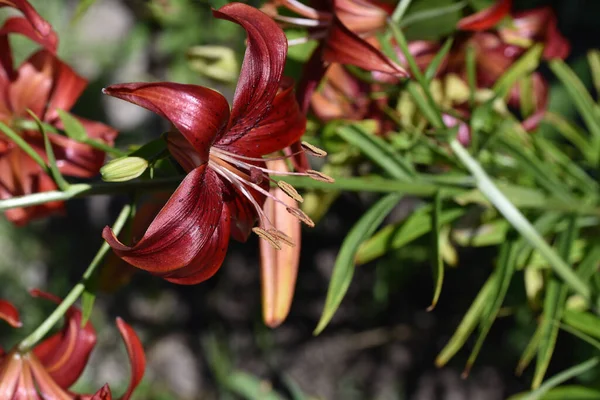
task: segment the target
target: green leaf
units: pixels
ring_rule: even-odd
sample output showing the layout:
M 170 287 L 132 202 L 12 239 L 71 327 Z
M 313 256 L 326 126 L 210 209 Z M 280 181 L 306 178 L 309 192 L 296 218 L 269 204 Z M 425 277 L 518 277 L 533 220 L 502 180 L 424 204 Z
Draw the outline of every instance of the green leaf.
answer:
M 532 388 L 537 388 L 542 382 L 549 365 L 555 347 L 559 329 L 559 322 L 562 318 L 568 293 L 568 287 L 552 277 L 547 284 L 542 317 L 540 325 L 542 330 Z M 568 227 L 565 231 L 561 232 L 558 238 L 558 249 L 562 258 L 568 260 L 575 240 L 577 237 L 578 231 L 575 217 L 571 216 L 568 220 Z
M 497 286 L 498 274 L 492 274 L 482 287 L 457 328 L 450 340 L 438 355 L 435 361 L 436 366 L 442 367 L 460 350 L 479 323 L 485 310 L 489 305 L 493 298 L 494 294 L 494 290 Z
M 555 387 L 567 381 L 585 373 L 591 370 L 598 365 L 600 359 L 596 357 L 567 369 L 549 379 L 537 389 L 527 394 L 513 396 L 508 400 L 548 400 L 550 397 L 543 396 Z M 568 399 L 568 397 L 558 397 L 559 399 L 564 400 Z M 576 398 L 579 400 L 583 398 Z
M 492 89 L 496 93 L 498 97 L 503 98 L 507 96 L 510 90 L 518 80 L 534 71 L 538 68 L 542 53 L 544 47 L 540 44 L 537 44 L 532 47 L 515 62 L 511 65 L 509 69 L 497 80 Z
M 432 206 L 425 206 L 413 212 L 406 220 L 396 224 L 387 226 L 382 229 L 375 235 L 361 245 L 356 255 L 356 263 L 359 265 L 364 264 L 382 256 L 389 251 L 400 248 L 424 235 L 432 229 Z M 464 214 L 466 210 L 462 208 L 455 208 L 442 211 L 439 220 L 441 225 L 447 224 L 458 218 Z
M 30 110 L 27 111 L 37 124 L 39 132 L 41 133 L 43 137 L 46 156 L 48 159 L 48 166 L 50 170 L 50 174 L 56 184 L 60 190 L 64 192 L 64 191 L 68 190 L 69 186 L 68 182 L 64 178 L 58 167 L 54 153 L 53 148 L 47 133 L 42 123 L 36 115 Z
M 355 258 L 358 247 L 369 237 L 370 237 L 390 211 L 395 207 L 402 197 L 402 194 L 389 194 L 381 199 L 370 208 L 354 225 L 342 243 L 339 253 L 336 260 L 328 290 L 324 308 L 321 318 L 314 332 L 315 335 L 319 334 L 327 325 L 342 301 L 347 291 L 353 276 L 355 265 Z
M 49 175 L 51 174 L 50 168 L 48 166 L 41 156 L 16 132 L 9 127 L 7 125 L 0 121 L 0 131 L 6 135 L 9 139 L 35 161 L 41 169 Z
M 83 142 L 88 139 L 88 135 L 85 129 L 81 123 L 74 117 L 69 113 L 61 109 L 57 109 L 58 113 L 64 127 L 64 131 L 68 137 L 80 142 Z
M 548 262 L 556 274 L 562 278 L 567 285 L 586 299 L 590 299 L 590 290 L 587 284 L 576 275 L 573 270 L 545 241 L 531 224 L 523 215 L 506 197 L 491 180 L 480 165 L 462 146 L 455 138 L 449 144 L 457 156 L 472 174 L 477 181 L 477 185 L 481 191 L 487 198 L 511 224 Z
M 88 10 L 96 1 L 97 0 L 80 0 L 79 3 L 71 20 L 71 24 L 73 25 L 77 23 L 84 15 Z
M 499 276 L 493 280 L 495 284 L 493 294 L 491 297 L 492 301 L 489 308 L 482 314 L 479 335 L 467 362 L 463 376 L 466 377 L 471 369 L 476 359 L 488 333 L 493 323 L 496 318 L 501 307 L 509 287 L 513 275 L 515 270 L 516 260 L 516 255 L 514 243 L 510 241 L 505 243 L 501 246 L 499 259 L 494 274 Z
M 233 371 L 227 378 L 227 388 L 244 399 L 253 400 L 283 400 L 286 399 L 273 390 L 271 383 L 267 381 L 258 379 L 257 377 L 247 373 L 239 371 Z
M 600 96 L 600 51 L 596 49 L 588 51 L 587 57 L 594 85 L 596 92 L 596 94 Z
M 86 288 L 82 295 L 82 313 L 81 328 L 85 327 L 91 316 L 96 297 L 95 290 L 91 290 L 86 284 Z
M 574 103 L 586 125 L 593 137 L 592 148 L 596 157 L 595 160 L 597 164 L 600 155 L 599 147 L 600 143 L 600 113 L 596 107 L 596 105 L 585 86 L 573 71 L 561 60 L 555 59 L 549 62 L 549 66 L 561 82 Z
M 386 141 L 379 137 L 365 132 L 359 124 L 339 127 L 337 133 L 347 142 L 357 147 L 368 157 L 388 173 L 391 177 L 404 181 L 410 181 L 416 174 L 413 166 L 396 152 L 391 147 Z
M 563 318 L 563 322 L 568 325 L 576 329 L 597 339 L 600 339 L 600 318 L 590 313 L 586 312 L 581 312 L 567 309 L 564 313 Z
M 540 400 L 596 400 L 600 399 L 600 390 L 574 385 L 565 385 L 551 389 L 544 394 L 540 398 Z
M 546 112 L 542 121 L 542 127 L 544 124 L 549 125 L 553 128 L 578 149 L 588 162 L 592 164 L 597 156 L 593 151 L 593 149 L 584 132 L 578 126 L 564 118 L 564 117 L 558 114 L 550 112 Z
M 435 282 L 434 287 L 432 303 L 428 308 L 427 311 L 432 311 L 437 304 L 442 288 L 444 277 L 444 263 L 442 258 L 441 245 L 441 224 L 440 220 L 441 216 L 441 192 L 438 192 L 434 199 L 434 204 L 431 216 L 433 226 L 432 235 L 432 240 L 431 240 L 433 249 L 432 254 L 432 266 L 434 282 Z
M 542 336 L 542 326 L 538 325 L 533 335 L 527 345 L 520 359 L 516 368 L 515 373 L 517 376 L 521 376 L 523 372 L 527 367 L 533 359 L 537 353 Z
M 425 80 L 429 82 L 434 78 L 440 66 L 445 59 L 451 48 L 454 42 L 454 37 L 449 37 L 444 43 L 442 47 L 431 61 L 427 67 L 424 74 Z

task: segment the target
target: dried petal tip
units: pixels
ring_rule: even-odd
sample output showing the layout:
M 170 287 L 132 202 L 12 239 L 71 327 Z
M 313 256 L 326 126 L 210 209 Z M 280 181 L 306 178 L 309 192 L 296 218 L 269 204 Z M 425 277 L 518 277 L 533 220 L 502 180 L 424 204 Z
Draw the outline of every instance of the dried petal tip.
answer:
M 304 201 L 302 197 L 296 190 L 293 186 L 288 183 L 284 181 L 278 181 L 277 183 L 278 187 L 282 190 L 291 198 L 296 201 L 301 203 Z
M 326 151 L 315 146 L 307 142 L 303 141 L 301 145 L 305 151 L 316 157 L 322 158 L 327 156 L 327 152 Z
M 279 230 L 275 229 L 269 229 L 268 232 L 269 233 L 278 240 L 288 245 L 288 246 L 295 247 L 295 243 L 294 240 L 283 232 Z
M 286 209 L 288 213 L 289 213 L 310 227 L 314 227 L 315 225 L 313 221 L 301 210 L 296 208 L 287 207 Z
M 254 233 L 262 239 L 266 240 L 271 246 L 278 250 L 281 250 L 281 246 L 279 243 L 278 239 L 270 233 L 263 229 L 258 227 L 254 227 L 252 230 Z
M 307 170 L 306 173 L 309 177 L 315 180 L 328 183 L 334 183 L 335 179 L 318 171 L 314 170 Z

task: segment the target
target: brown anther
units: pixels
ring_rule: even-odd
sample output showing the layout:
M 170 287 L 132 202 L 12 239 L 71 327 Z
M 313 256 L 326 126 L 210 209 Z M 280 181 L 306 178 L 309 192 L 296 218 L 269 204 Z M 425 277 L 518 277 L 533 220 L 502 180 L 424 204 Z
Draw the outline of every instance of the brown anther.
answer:
M 312 155 L 316 157 L 322 158 L 327 156 L 327 152 L 326 151 L 315 146 L 307 142 L 303 141 L 301 144 L 305 151 L 309 152 Z
M 255 227 L 251 230 L 260 238 L 266 240 L 271 246 L 278 250 L 281 250 L 281 246 L 279 243 L 278 239 L 275 237 L 270 233 L 263 229 L 258 227 Z
M 292 238 L 281 231 L 276 229 L 269 229 L 267 232 L 269 233 L 277 239 L 291 247 L 295 247 L 295 243 Z
M 292 185 L 284 181 L 278 181 L 277 183 L 278 187 L 282 190 L 291 198 L 296 201 L 301 203 L 304 201 L 302 197 L 296 190 Z
M 296 208 L 288 207 L 287 206 L 286 211 L 310 227 L 314 227 L 315 225 L 313 221 L 301 210 Z
M 307 170 L 306 173 L 309 177 L 315 180 L 328 183 L 333 183 L 335 182 L 334 178 L 333 178 L 318 171 L 314 170 Z

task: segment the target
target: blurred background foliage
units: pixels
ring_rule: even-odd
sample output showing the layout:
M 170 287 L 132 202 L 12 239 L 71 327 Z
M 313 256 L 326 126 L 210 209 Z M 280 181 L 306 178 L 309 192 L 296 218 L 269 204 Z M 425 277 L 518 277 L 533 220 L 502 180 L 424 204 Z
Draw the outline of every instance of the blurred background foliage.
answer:
M 378 199 L 374 194 L 345 192 L 329 194 L 316 191 L 307 197 L 307 205 L 315 204 L 312 214 L 323 216 L 315 229 L 305 232 L 296 295 L 289 318 L 282 327 L 270 331 L 261 321 L 258 245 L 253 237 L 246 245 L 233 242 L 223 268 L 210 281 L 194 287 L 176 286 L 138 272 L 129 284 L 112 293 L 100 293 L 91 319 L 99 332 L 99 345 L 78 388 L 90 391 L 108 381 L 118 394 L 127 382 L 127 365 L 113 321 L 120 315 L 137 329 L 146 347 L 149 364 L 143 384 L 136 394 L 136 399 L 416 399 L 501 399 L 528 389 L 536 371 L 528 367 L 520 377 L 513 372 L 536 329 L 543 301 L 525 290 L 524 281 L 534 286 L 546 272 L 544 261 L 538 261 L 539 269 L 518 270 L 506 283 L 504 299 L 468 379 L 459 378 L 478 337 L 474 334 L 445 366 L 437 369 L 435 361 L 494 269 L 511 243 L 518 247 L 518 238 L 491 208 L 470 205 L 471 217 L 491 223 L 475 234 L 467 217 L 444 204 L 442 218 L 449 222 L 462 216 L 461 223 L 440 231 L 445 243 L 441 247 L 446 265 L 443 289 L 436 308 L 427 312 L 432 300 L 431 245 L 431 202 L 407 195 L 390 213 L 384 223 L 407 229 L 405 238 L 376 256 L 366 255 L 331 323 L 317 338 L 312 333 L 320 318 L 337 254 L 350 228 Z M 118 146 L 154 140 L 168 127 L 162 120 L 136 107 L 100 95 L 100 88 L 112 83 L 158 79 L 200 84 L 218 89 L 231 98 L 245 47 L 243 31 L 231 23 L 211 18 L 210 7 L 218 8 L 228 1 L 158 0 L 99 0 L 95 1 L 31 0 L 40 13 L 53 24 L 61 39 L 58 53 L 91 82 L 73 112 L 85 117 L 103 119 L 122 131 Z M 101 243 L 100 230 L 112 221 L 126 198 L 100 196 L 68 202 L 68 213 L 19 228 L 0 220 L 0 297 L 9 299 L 20 308 L 27 333 L 52 309 L 50 304 L 29 299 L 26 289 L 41 288 L 63 296 L 80 275 Z M 519 9 L 551 5 L 557 14 L 560 29 L 574 47 L 567 63 L 596 98 L 586 53 L 600 46 L 600 3 L 593 0 L 517 1 Z M 405 17 L 407 39 L 441 39 L 452 32 L 466 5 L 483 8 L 487 1 L 415 0 Z M 560 332 L 546 377 L 588 360 L 599 350 L 567 333 Z M 582 118 L 563 81 L 559 82 L 545 64 L 541 71 L 552 82 L 549 111 L 584 126 Z M 574 242 L 572 260 L 585 259 L 590 244 L 563 237 L 573 224 L 561 215 L 549 225 L 558 232 L 555 244 Z M 334 134 L 335 124 L 324 126 L 312 121 L 310 132 L 330 150 L 347 149 L 347 144 Z M 292 48 L 286 72 L 297 79 L 310 47 Z M 600 390 L 600 368 L 590 368 L 572 383 Z M 0 324 L 0 335 L 6 348 L 22 336 Z M 591 223 L 574 224 L 589 237 L 598 237 L 597 216 Z M 32 50 L 25 40 L 13 40 L 20 61 Z M 336 166 L 335 157 L 327 167 L 337 175 L 352 172 Z M 590 179 L 597 183 L 598 176 L 589 168 Z M 431 11 L 426 20 L 413 17 Z M 536 265 L 534 256 L 525 264 Z M 353 148 L 351 158 L 361 154 Z M 258 7 L 261 1 L 247 2 Z

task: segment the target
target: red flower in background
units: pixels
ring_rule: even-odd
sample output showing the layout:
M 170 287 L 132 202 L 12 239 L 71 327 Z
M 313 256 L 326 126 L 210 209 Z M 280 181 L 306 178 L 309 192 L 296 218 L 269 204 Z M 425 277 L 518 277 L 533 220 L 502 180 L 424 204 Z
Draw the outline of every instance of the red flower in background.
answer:
M 144 236 L 131 247 L 119 242 L 108 226 L 102 234 L 118 256 L 131 264 L 175 283 L 195 284 L 211 277 L 222 264 L 228 245 L 230 235 L 236 240 L 245 241 L 252 230 L 277 248 L 283 243 L 292 244 L 289 237 L 276 229 L 262 209 L 263 203 L 267 197 L 280 204 L 290 213 L 308 224 L 313 224 L 299 209 L 288 206 L 269 193 L 269 174 L 278 173 L 267 168 L 263 156 L 279 151 L 297 141 L 304 132 L 306 121 L 294 99 L 291 80 L 282 77 L 287 51 L 287 40 L 281 29 L 265 14 L 247 5 L 232 3 L 212 12 L 215 17 L 232 21 L 242 26 L 248 33 L 247 49 L 231 110 L 225 98 L 217 92 L 200 86 L 171 83 L 135 83 L 114 85 L 105 89 L 106 94 L 140 105 L 168 119 L 174 126 L 167 138 L 170 152 L 188 174 L 148 228 Z M 293 188 L 280 184 L 289 196 L 300 197 Z M 323 179 L 316 171 L 308 171 L 308 175 Z M 260 226 L 252 228 L 258 219 Z
M 96 341 L 96 332 L 89 322 L 82 327 L 82 314 L 77 308 L 71 307 L 66 314 L 66 321 L 62 330 L 39 344 L 32 351 L 23 353 L 16 349 L 5 353 L 0 347 L 0 398 L 5 399 L 55 400 L 88 399 L 96 400 L 111 399 L 110 389 L 106 385 L 94 395 L 80 395 L 68 391 L 84 370 Z M 129 399 L 142 378 L 145 370 L 145 355 L 140 341 L 132 328 L 121 319 L 117 317 L 117 326 L 124 340 L 131 364 L 131 378 L 126 393 L 122 396 L 123 400 Z M 0 299 L 0 317 L 14 327 L 20 327 L 19 315 L 14 305 Z M 36 290 L 31 293 L 36 297 L 42 297 L 60 304 L 60 299 L 52 295 Z
M 56 37 L 49 24 L 40 17 L 26 1 L 13 1 L 0 0 L 0 6 L 16 7 L 23 11 L 25 18 L 15 17 L 8 19 L 0 31 L 0 117 L 0 121 L 17 131 L 27 143 L 33 147 L 42 157 L 46 158 L 41 132 L 34 130 L 22 130 L 18 123 L 31 118 L 27 111 L 31 110 L 41 120 L 59 129 L 63 128 L 57 110 L 70 110 L 87 85 L 87 81 L 75 73 L 71 68 L 56 57 L 54 53 L 57 41 Z M 0 137 L 0 199 L 57 189 L 54 181 L 23 151 L 6 137 Z M 49 133 L 59 169 L 64 175 L 83 178 L 91 177 L 97 174 L 105 159 L 105 153 L 62 135 Z M 45 46 L 45 50 L 38 51 L 21 64 L 17 70 L 13 70 L 11 52 L 7 39 L 10 33 L 21 33 Z M 32 207 L 12 209 L 6 212 L 7 218 L 14 223 L 23 224 L 33 218 L 45 216 L 63 208 L 63 202 L 54 202 Z M 118 134 L 115 130 L 101 123 L 79 118 L 89 137 L 111 145 Z

